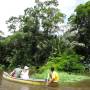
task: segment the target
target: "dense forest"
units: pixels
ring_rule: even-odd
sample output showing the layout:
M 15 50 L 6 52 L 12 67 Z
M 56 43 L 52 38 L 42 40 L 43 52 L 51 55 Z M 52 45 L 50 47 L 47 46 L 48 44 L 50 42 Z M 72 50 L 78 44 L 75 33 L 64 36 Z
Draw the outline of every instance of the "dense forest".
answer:
M 57 35 L 56 32 L 60 32 L 61 29 L 60 29 L 59 25 L 63 23 L 64 23 L 65 16 L 58 8 L 58 4 L 57 0 L 49 0 L 51 1 L 40 2 L 36 2 L 36 5 L 33 7 L 28 8 L 24 10 L 24 15 L 21 15 L 17 17 L 11 16 L 6 22 L 8 26 L 8 30 L 12 33 L 12 35 L 5 38 L 5 37 L 0 36 L 0 67 L 6 69 L 10 69 L 15 67 L 18 65 L 23 65 L 21 66 L 27 65 L 31 67 L 33 66 L 36 67 L 43 67 L 42 70 L 54 65 L 58 71 L 77 72 L 81 72 L 90 71 L 90 1 L 89 1 L 84 4 L 81 4 L 75 8 L 75 13 L 68 18 L 68 21 L 67 26 L 71 27 L 62 35 Z

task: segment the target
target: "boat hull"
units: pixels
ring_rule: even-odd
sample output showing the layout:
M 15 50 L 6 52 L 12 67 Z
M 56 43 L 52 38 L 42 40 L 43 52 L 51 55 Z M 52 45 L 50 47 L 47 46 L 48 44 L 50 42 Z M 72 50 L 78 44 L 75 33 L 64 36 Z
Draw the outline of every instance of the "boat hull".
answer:
M 45 86 L 47 82 L 46 80 L 42 79 L 32 79 L 32 78 L 28 80 L 23 80 L 19 78 L 17 79 L 12 77 L 6 72 L 3 73 L 3 78 L 6 80 L 18 83 L 26 84 L 35 85 L 41 85 L 39 86 L 44 85 Z M 54 82 L 49 85 L 50 86 L 54 86 L 55 87 L 60 85 L 56 82 Z
M 26 84 L 39 85 L 46 85 L 46 84 L 45 80 L 39 79 L 35 79 L 23 80 L 19 78 L 18 79 L 11 77 L 8 73 L 4 72 L 3 77 L 4 79 L 10 81 L 19 83 Z

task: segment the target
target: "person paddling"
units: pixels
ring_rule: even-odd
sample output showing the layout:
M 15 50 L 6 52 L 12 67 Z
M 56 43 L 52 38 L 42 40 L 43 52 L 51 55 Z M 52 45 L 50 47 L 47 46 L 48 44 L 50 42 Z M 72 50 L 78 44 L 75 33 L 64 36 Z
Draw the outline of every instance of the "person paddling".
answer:
M 54 82 L 58 82 L 59 81 L 59 77 L 58 73 L 54 70 L 54 67 L 51 67 L 50 70 L 49 75 L 48 73 L 48 78 L 47 85 L 49 85 Z

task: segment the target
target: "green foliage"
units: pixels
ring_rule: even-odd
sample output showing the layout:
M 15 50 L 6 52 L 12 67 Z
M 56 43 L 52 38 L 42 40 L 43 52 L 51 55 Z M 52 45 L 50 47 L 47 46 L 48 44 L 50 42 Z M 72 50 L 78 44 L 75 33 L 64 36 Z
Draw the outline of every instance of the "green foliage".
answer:
M 35 78 L 38 79 L 36 78 L 41 79 L 47 79 L 48 71 L 45 71 L 41 73 L 35 73 L 30 76 L 33 78 Z
M 39 66 L 43 66 L 40 68 L 40 72 L 42 72 L 49 69 L 51 66 L 55 66 L 55 68 L 59 71 L 76 72 L 80 72 L 84 71 L 84 65 L 82 64 L 82 60 L 79 58 L 82 57 L 73 52 L 75 51 L 81 54 L 84 53 L 83 56 L 87 57 L 85 58 L 89 57 L 89 52 L 90 44 L 89 39 L 90 41 L 90 19 L 89 14 L 90 6 L 90 2 L 88 2 L 84 5 L 81 5 L 77 7 L 75 11 L 76 13 L 69 18 L 69 22 L 71 25 L 72 26 L 70 31 L 68 31 L 62 36 L 55 36 L 54 34 L 58 29 L 58 23 L 63 23 L 64 15 L 64 14 L 60 12 L 60 11 L 57 7 L 58 3 L 57 0 L 48 0 L 50 1 L 40 2 L 36 2 L 36 4 L 34 7 L 28 8 L 25 10 L 24 11 L 24 15 L 16 17 L 11 17 L 7 22 L 9 29 L 9 31 L 13 32 L 13 35 L 6 38 L 2 40 L 0 40 L 0 63 L 9 69 L 12 69 L 18 65 L 24 65 Z M 85 48 L 85 52 L 80 52 L 81 48 Z M 72 32 L 72 30 L 76 30 L 78 32 L 76 33 Z M 33 69 L 31 73 L 35 70 L 35 68 L 31 68 Z M 88 58 L 87 62 L 88 64 L 89 59 L 90 58 Z
M 57 69 L 55 70 L 61 71 L 74 72 L 83 72 L 84 70 L 84 66 L 80 63 L 80 59 L 78 55 L 74 54 L 76 53 L 70 54 L 65 53 L 61 55 L 56 57 L 50 57 L 48 63 L 47 61 L 47 65 L 46 63 L 41 69 L 41 72 L 48 69 L 52 66 L 53 66 Z
M 73 85 L 73 82 L 76 82 L 81 81 L 86 79 L 90 79 L 90 77 L 82 75 L 76 75 L 72 73 L 71 74 L 64 72 L 58 72 L 60 78 L 59 82 L 61 86 L 61 84 L 66 84 L 71 82 Z M 33 78 L 35 78 L 46 79 L 48 74 L 48 71 L 47 70 L 41 73 L 36 73 L 30 76 Z
M 71 74 L 64 72 L 60 72 L 60 83 L 72 82 L 76 82 L 81 81 L 86 79 L 90 79 L 90 77 L 82 75 L 77 75 L 79 74 L 76 75 L 72 73 Z
M 77 32 L 75 35 L 76 40 L 74 40 L 78 43 L 82 43 L 77 45 L 76 45 L 74 49 L 75 49 L 76 53 L 84 56 L 85 57 L 82 61 L 83 64 L 87 64 L 87 66 L 90 62 L 90 1 L 86 2 L 85 4 L 81 4 L 78 6 L 77 7 L 75 10 L 75 14 L 73 15 L 69 18 L 69 22 L 71 26 L 71 31 L 74 30 L 74 32 Z
M 34 7 L 28 8 L 24 10 L 24 15 L 16 17 L 13 16 L 8 19 L 6 23 L 8 24 L 9 31 L 14 33 L 12 34 L 14 35 L 9 36 L 3 40 L 0 41 L 0 53 L 1 63 L 6 65 L 6 67 L 10 67 L 8 68 L 14 67 L 19 64 L 20 65 L 27 65 L 27 64 L 36 66 L 40 66 L 44 64 L 47 60 L 47 59 L 51 53 L 52 49 L 52 45 L 51 40 L 53 36 L 52 33 L 53 32 L 56 30 L 57 24 L 63 22 L 64 15 L 61 13 L 57 7 L 58 3 L 57 0 L 51 0 L 49 1 L 42 2 L 36 3 L 36 5 Z M 42 30 L 40 29 L 42 26 Z M 55 7 L 52 7 L 53 6 Z
M 0 72 L 4 70 L 3 69 L 5 68 L 5 66 L 0 64 Z
M 9 31 L 13 33 L 15 33 L 17 29 L 17 27 L 19 23 L 19 18 L 13 16 L 9 18 L 10 19 L 6 21 L 6 24 L 10 24 L 8 26 Z

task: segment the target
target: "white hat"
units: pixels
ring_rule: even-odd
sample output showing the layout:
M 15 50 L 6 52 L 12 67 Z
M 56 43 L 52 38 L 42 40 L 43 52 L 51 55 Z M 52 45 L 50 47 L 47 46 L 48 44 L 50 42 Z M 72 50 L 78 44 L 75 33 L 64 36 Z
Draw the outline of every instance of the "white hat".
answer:
M 29 67 L 27 66 L 25 66 L 24 69 L 29 69 Z

